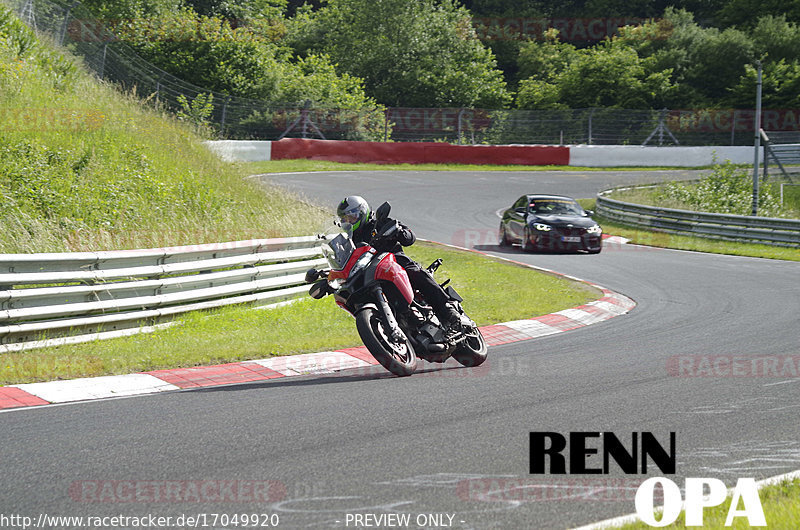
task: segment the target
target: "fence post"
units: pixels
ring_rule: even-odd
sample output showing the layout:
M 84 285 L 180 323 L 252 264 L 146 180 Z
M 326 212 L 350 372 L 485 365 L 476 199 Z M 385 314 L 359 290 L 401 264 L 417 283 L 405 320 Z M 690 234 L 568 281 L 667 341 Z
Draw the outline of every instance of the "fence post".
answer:
M 591 108 L 588 120 L 588 145 L 592 145 L 593 143 L 593 116 L 596 110 L 596 108 Z
M 104 73 L 107 51 L 108 43 L 104 43 L 101 63 L 99 71 L 99 75 L 100 79 L 104 79 Z
M 666 125 L 666 119 L 669 109 L 663 108 L 660 112 L 658 123 L 656 127 L 642 144 L 643 146 L 647 145 L 657 132 L 659 141 L 658 144 L 659 146 L 663 145 L 664 134 L 666 133 L 676 145 L 680 145 L 678 141 Z
M 21 7 L 19 17 L 25 24 L 29 26 L 32 30 L 37 31 L 36 22 L 35 10 L 34 9 L 33 0 L 27 0 L 25 4 Z
M 230 100 L 230 96 L 228 96 L 225 100 L 223 104 L 223 106 L 220 123 L 221 129 L 224 128 L 226 119 L 227 107 Z
M 388 132 L 389 116 L 390 110 L 391 109 L 387 108 L 384 111 L 384 142 L 388 142 Z
M 462 145 L 462 139 L 463 129 L 462 125 L 463 121 L 463 115 L 465 111 L 464 107 L 459 109 L 457 124 L 458 122 L 458 145 Z

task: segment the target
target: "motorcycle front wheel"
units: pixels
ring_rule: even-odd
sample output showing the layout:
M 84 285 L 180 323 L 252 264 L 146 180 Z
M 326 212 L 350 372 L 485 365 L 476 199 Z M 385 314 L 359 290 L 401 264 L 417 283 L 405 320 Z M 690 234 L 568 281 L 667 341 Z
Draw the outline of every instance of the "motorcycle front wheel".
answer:
M 465 367 L 475 367 L 480 365 L 487 359 L 488 349 L 486 343 L 477 325 L 465 333 L 466 339 L 459 343 L 452 355 L 453 358 Z
M 394 374 L 400 376 L 409 376 L 416 370 L 417 359 L 412 345 L 405 336 L 403 342 L 397 342 L 392 339 L 390 330 L 379 312 L 368 307 L 357 314 L 356 321 L 357 329 L 362 340 L 367 348 L 376 360 L 385 368 Z

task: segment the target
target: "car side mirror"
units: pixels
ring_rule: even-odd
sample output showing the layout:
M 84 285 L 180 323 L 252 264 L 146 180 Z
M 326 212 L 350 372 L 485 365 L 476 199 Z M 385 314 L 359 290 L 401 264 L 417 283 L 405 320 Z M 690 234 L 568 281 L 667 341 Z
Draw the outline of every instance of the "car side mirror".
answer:
M 375 216 L 377 221 L 382 221 L 387 218 L 390 212 L 391 208 L 390 204 L 387 202 L 385 202 L 379 206 L 375 212 Z
M 585 214 L 589 217 L 591 217 L 595 215 L 595 212 L 592 210 L 585 210 Z

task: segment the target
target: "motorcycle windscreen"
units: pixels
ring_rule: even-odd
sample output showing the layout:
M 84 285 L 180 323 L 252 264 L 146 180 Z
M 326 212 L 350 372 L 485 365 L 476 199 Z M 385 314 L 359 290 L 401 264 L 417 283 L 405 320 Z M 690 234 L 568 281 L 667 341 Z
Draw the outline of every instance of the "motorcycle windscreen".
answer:
M 388 253 L 379 263 L 375 271 L 375 279 L 386 281 L 393 283 L 397 288 L 409 305 L 413 300 L 413 290 L 410 281 L 406 272 L 397 262 L 393 254 Z
M 353 241 L 345 234 L 339 234 L 334 239 L 323 244 L 322 249 L 323 254 L 332 269 L 337 270 L 342 270 L 348 261 L 355 248 Z

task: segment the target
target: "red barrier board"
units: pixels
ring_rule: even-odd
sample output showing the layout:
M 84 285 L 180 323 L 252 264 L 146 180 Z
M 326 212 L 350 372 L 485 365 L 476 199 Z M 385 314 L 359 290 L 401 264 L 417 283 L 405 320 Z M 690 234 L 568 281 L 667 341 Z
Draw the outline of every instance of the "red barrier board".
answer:
M 271 156 L 272 160 L 291 159 L 306 159 L 353 163 L 376 163 L 380 164 L 399 163 L 419 164 L 428 163 L 483 164 L 494 165 L 569 165 L 569 148 L 560 146 L 526 145 L 489 145 L 463 146 L 444 143 L 424 142 L 398 142 L 394 143 L 304 139 L 283 139 L 272 143 Z

